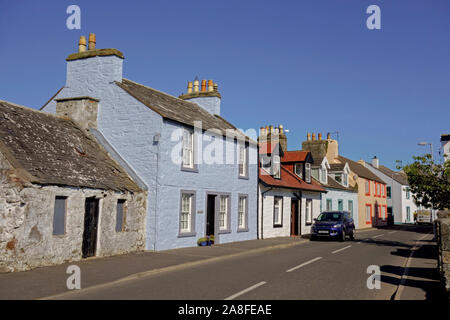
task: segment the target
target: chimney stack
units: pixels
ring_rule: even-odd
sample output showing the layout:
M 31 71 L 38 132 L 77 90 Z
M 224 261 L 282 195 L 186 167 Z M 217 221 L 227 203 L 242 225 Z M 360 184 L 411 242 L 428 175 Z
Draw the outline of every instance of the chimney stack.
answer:
M 376 168 L 378 169 L 379 167 L 379 158 L 378 160 L 377 156 L 374 156 L 372 160 L 372 165 Z
M 56 103 L 56 114 L 60 116 L 67 117 L 71 119 L 81 127 L 82 129 L 97 128 L 97 124 L 98 106 L 99 100 L 86 96 L 79 97 L 73 97 L 69 98 L 55 99 Z
M 85 36 L 80 36 L 79 44 L 79 48 L 78 52 L 85 52 L 86 50 L 86 40 Z
M 89 36 L 88 50 L 95 50 L 96 44 L 96 37 L 94 33 L 90 33 Z
M 199 78 L 197 76 L 193 82 L 188 82 L 187 93 L 179 95 L 179 98 L 185 100 L 195 103 L 211 114 L 220 115 L 220 110 L 221 96 L 218 90 L 218 85 L 211 80 L 201 80 L 201 88 Z

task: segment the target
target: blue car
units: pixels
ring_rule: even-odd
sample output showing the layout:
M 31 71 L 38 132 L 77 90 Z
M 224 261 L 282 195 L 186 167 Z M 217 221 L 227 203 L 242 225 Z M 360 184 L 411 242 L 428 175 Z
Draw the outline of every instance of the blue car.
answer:
M 350 213 L 345 211 L 331 211 L 327 212 L 324 212 L 319 215 L 317 219 L 314 219 L 314 222 L 311 228 L 311 240 L 314 240 L 320 237 L 336 238 L 341 241 L 345 241 L 346 237 L 349 236 L 351 240 L 354 240 L 356 234 L 354 222 L 350 215 Z

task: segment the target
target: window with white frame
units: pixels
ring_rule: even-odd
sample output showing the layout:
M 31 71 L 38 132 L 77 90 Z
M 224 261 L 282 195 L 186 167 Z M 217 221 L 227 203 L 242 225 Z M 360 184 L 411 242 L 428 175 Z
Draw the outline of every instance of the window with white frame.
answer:
M 369 180 L 365 180 L 365 193 L 368 194 L 369 194 L 370 190 L 370 184 Z
M 184 129 L 183 134 L 183 142 L 182 157 L 183 155 L 182 161 L 183 159 L 182 166 L 185 168 L 194 168 L 194 136 L 193 132 L 187 129 Z
M 247 197 L 245 196 L 241 196 L 239 197 L 238 208 L 238 228 L 239 230 L 243 230 L 246 229 L 247 225 L 246 227 L 247 206 Z
M 341 185 L 342 183 L 342 174 L 340 173 L 336 173 L 334 176 L 336 182 L 340 183 Z
M 309 163 L 305 163 L 305 180 L 308 184 L 309 183 L 311 182 L 311 164 Z
M 313 212 L 312 203 L 312 199 L 306 199 L 306 203 L 305 210 L 306 220 L 305 222 L 307 225 L 312 224 L 312 218 Z
M 296 175 L 301 178 L 303 178 L 303 165 L 300 163 L 296 163 L 294 166 L 294 170 Z
M 381 185 L 378 183 L 375 185 L 377 186 L 377 190 L 376 194 L 379 196 L 381 196 L 381 187 L 380 189 Z
M 410 188 L 408 187 L 406 187 L 406 199 L 410 199 Z
M 381 188 L 381 193 L 382 197 L 385 197 L 385 185 L 382 185 Z
M 180 224 L 180 233 L 189 233 L 193 231 L 192 228 L 192 219 L 193 199 L 194 195 L 191 193 L 182 193 L 181 198 L 181 203 Z
M 282 206 L 283 198 L 281 197 L 274 197 L 274 226 L 282 226 Z
M 219 230 L 223 231 L 228 229 L 228 201 L 229 197 L 227 196 L 222 195 L 221 197 L 220 195 L 219 206 Z
M 348 187 L 348 174 L 344 172 L 342 176 L 342 182 L 343 186 Z
M 273 155 L 273 176 L 276 178 L 280 178 L 281 176 L 281 164 L 279 155 Z
M 326 184 L 327 182 L 327 169 L 325 168 L 321 168 L 320 173 L 320 180 L 321 182 Z
M 239 177 L 247 177 L 248 165 L 247 153 L 247 149 L 248 147 L 244 144 L 239 144 Z

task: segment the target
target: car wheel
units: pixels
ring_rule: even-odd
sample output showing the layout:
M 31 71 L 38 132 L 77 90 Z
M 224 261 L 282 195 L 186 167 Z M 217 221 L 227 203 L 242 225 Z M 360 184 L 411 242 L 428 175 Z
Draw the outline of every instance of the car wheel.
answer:
M 353 231 L 350 237 L 351 240 L 355 240 L 355 234 L 356 232 L 354 228 Z
M 343 229 L 341 234 L 340 241 L 343 241 L 341 242 L 345 241 L 346 237 L 346 234 L 344 229 Z

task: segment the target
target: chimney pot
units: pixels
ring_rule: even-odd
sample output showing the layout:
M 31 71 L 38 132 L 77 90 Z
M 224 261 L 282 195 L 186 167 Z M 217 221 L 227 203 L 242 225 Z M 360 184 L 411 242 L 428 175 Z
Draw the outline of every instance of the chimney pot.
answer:
M 218 92 L 218 84 L 216 83 L 214 83 L 213 88 L 214 88 L 214 92 Z
M 194 81 L 194 92 L 199 92 L 199 81 L 200 80 L 196 79 Z
M 272 125 L 270 125 L 270 133 L 274 133 L 274 126 Z
M 311 135 L 308 131 L 307 136 L 307 141 L 311 141 Z
M 327 133 L 327 140 L 331 140 L 331 134 L 329 133 Z
M 283 125 L 279 125 L 279 133 L 282 134 L 283 132 Z
M 187 94 L 192 93 L 193 87 L 193 83 L 189 81 L 188 84 L 187 89 L 187 93 L 189 93 Z
M 312 133 L 312 141 L 315 141 L 316 140 L 316 136 L 315 133 Z
M 213 92 L 214 90 L 214 84 L 212 80 L 208 80 L 208 92 Z
M 95 50 L 96 44 L 96 35 L 94 33 L 90 33 L 89 36 L 88 50 Z
M 202 92 L 206 92 L 206 88 L 207 82 L 206 80 L 202 80 L 201 85 L 201 90 Z
M 80 36 L 79 44 L 79 48 L 78 52 L 85 52 L 86 50 L 86 40 L 85 36 Z
M 318 140 L 322 140 L 322 134 L 320 133 L 318 133 Z

